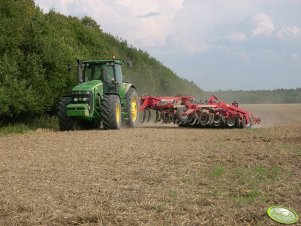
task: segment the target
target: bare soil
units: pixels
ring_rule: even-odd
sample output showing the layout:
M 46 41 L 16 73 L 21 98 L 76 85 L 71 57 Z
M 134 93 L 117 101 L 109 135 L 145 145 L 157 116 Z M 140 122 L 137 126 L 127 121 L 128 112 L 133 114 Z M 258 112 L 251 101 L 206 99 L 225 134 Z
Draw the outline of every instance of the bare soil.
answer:
M 123 129 L 116 131 L 95 130 L 89 131 L 63 132 L 40 130 L 22 135 L 11 135 L 0 138 L 0 225 L 279 225 L 266 216 L 266 211 L 269 206 L 278 205 L 290 207 L 301 216 L 301 105 L 267 107 L 267 106 L 246 106 L 255 114 L 262 117 L 263 123 L 261 127 L 250 129 L 199 129 L 147 124 L 135 129 Z
M 241 105 L 241 106 L 254 114 L 254 116 L 260 116 L 262 120 L 261 124 L 257 126 L 255 126 L 255 128 L 264 127 L 287 126 L 301 126 L 301 104 L 250 104 L 248 105 Z

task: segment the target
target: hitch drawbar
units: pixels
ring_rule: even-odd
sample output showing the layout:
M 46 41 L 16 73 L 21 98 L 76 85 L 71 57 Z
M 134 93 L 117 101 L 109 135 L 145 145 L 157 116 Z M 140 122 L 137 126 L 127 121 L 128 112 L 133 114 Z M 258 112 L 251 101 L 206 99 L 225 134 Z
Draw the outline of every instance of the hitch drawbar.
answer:
M 151 110 L 156 111 L 155 123 L 159 122 L 164 123 L 175 123 L 182 127 L 214 127 L 245 128 L 251 128 L 252 125 L 261 123 L 261 118 L 255 116 L 248 111 L 239 107 L 237 102 L 235 100 L 231 105 L 219 100 L 216 96 L 211 95 L 206 103 L 197 102 L 193 96 L 185 96 L 179 95 L 177 96 L 144 96 L 140 97 L 140 111 L 143 112 L 142 123 L 146 121 L 149 122 L 151 118 Z

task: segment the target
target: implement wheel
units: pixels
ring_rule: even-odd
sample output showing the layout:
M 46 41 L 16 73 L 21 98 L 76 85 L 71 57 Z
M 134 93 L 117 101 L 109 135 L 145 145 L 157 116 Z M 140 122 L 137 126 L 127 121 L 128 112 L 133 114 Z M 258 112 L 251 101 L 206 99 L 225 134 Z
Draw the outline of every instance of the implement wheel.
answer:
M 103 128 L 106 129 L 120 129 L 121 125 L 121 107 L 120 100 L 119 96 L 115 95 L 104 95 L 103 101 L 102 102 L 101 113 L 103 124 Z
M 184 114 L 187 110 L 187 108 L 184 104 L 183 106 L 178 107 L 176 111 L 176 116 L 178 120 L 179 120 L 181 124 L 185 124 L 186 123 L 188 119 L 188 115 Z
M 242 128 L 251 128 L 252 126 L 252 119 L 248 113 L 249 121 L 248 125 L 246 122 L 247 121 L 246 118 L 246 116 L 243 117 L 242 124 Z
M 207 112 L 202 112 L 200 118 L 200 125 L 202 126 L 206 126 L 209 124 L 210 116 L 209 118 L 209 113 Z
M 67 105 L 69 105 L 72 101 L 72 97 L 71 97 L 65 96 L 67 97 L 62 97 L 59 103 L 58 110 L 58 115 L 59 127 L 61 131 L 65 131 L 74 130 L 77 128 L 77 122 L 72 118 L 67 115 Z
M 221 127 L 221 126 L 223 122 L 222 115 L 221 115 L 218 113 L 214 115 L 214 119 L 213 123 L 215 127 Z
M 232 116 L 230 116 L 226 121 L 226 123 L 227 127 L 232 128 L 234 128 L 236 125 L 236 120 L 237 122 L 236 117 Z
M 139 102 L 137 93 L 135 89 L 134 88 L 130 88 L 128 92 L 126 93 L 125 98 L 125 110 L 127 114 L 128 118 L 125 122 L 126 125 L 132 128 L 134 128 L 138 126 L 139 122 Z

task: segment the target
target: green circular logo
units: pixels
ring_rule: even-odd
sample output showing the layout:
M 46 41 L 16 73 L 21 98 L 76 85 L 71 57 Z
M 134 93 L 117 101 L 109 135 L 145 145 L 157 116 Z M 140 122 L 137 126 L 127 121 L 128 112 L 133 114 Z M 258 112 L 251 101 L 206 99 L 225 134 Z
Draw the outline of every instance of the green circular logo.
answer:
M 280 223 L 287 224 L 292 224 L 297 222 L 299 218 L 297 214 L 292 210 L 288 208 L 276 206 L 271 206 L 273 207 L 269 207 L 267 211 L 268 216 L 274 220 Z

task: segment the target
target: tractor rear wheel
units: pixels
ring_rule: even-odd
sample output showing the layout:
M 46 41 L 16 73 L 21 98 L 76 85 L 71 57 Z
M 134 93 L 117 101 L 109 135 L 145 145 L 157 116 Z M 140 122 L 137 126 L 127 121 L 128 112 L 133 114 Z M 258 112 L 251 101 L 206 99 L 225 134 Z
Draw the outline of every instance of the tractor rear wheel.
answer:
M 75 120 L 67 115 L 67 105 L 69 105 L 72 101 L 72 97 L 71 97 L 65 96 L 67 97 L 62 97 L 59 103 L 58 110 L 58 118 L 60 130 L 63 131 L 75 130 L 77 126 L 75 125 L 77 124 Z
M 104 95 L 104 97 L 102 101 L 101 113 L 103 125 L 104 130 L 105 129 L 120 129 L 121 125 L 121 107 L 120 100 L 119 96 L 115 95 Z
M 125 125 L 129 126 L 129 127 L 133 128 L 137 127 L 137 126 L 139 122 L 139 102 L 137 93 L 135 89 L 134 88 L 130 88 L 126 94 L 125 97 L 125 110 L 127 114 L 128 119 L 125 121 Z

